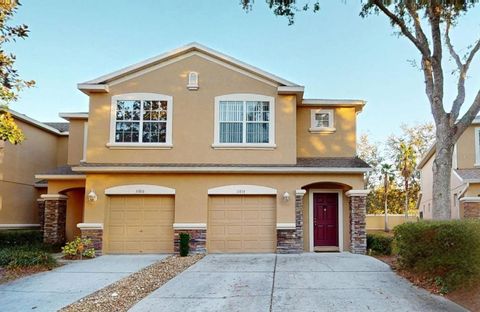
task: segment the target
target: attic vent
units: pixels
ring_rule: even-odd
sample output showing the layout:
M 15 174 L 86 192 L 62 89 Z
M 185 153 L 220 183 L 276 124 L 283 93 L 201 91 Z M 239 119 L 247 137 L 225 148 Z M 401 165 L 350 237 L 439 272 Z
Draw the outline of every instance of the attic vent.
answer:
M 188 77 L 188 81 L 187 88 L 190 90 L 196 90 L 199 88 L 198 81 L 198 73 L 196 72 L 189 72 Z

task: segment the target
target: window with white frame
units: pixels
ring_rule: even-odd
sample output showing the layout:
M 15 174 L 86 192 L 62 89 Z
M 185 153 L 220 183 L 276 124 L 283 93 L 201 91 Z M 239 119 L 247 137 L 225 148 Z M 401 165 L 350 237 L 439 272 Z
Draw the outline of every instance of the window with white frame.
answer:
M 476 127 L 478 128 L 475 128 L 475 156 L 476 154 L 475 161 L 475 166 L 480 166 L 480 128 Z
M 334 111 L 331 109 L 313 109 L 315 110 L 311 110 L 311 124 L 310 131 L 333 131 L 335 130 L 334 125 Z
M 115 145 L 145 145 L 158 146 L 171 144 L 172 102 L 172 97 L 160 94 L 142 93 L 133 93 L 114 96 L 112 98 L 112 123 L 110 140 L 110 144 Z
M 214 147 L 274 147 L 274 98 L 262 95 L 248 94 L 233 94 L 215 97 L 215 136 Z

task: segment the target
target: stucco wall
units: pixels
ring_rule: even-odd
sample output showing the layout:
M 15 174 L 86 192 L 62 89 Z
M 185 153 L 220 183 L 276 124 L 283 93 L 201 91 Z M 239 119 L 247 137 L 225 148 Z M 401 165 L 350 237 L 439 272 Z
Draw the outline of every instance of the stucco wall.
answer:
M 423 219 L 432 219 L 432 201 L 433 197 L 432 192 L 433 174 L 432 169 L 434 157 L 433 155 L 425 164 L 421 170 L 421 188 L 422 196 L 421 201 L 419 205 L 419 210 L 423 212 Z
M 109 94 L 91 94 L 90 99 L 90 107 L 87 160 L 91 162 L 104 163 L 158 162 L 165 163 L 232 163 L 245 164 L 262 163 L 293 164 L 296 160 L 296 121 L 295 114 L 296 96 L 278 95 L 276 87 L 197 56 L 191 56 L 180 61 L 149 72 L 137 77 L 111 86 Z M 141 150 L 142 157 L 138 157 L 139 150 L 120 150 L 107 148 L 106 144 L 109 140 L 111 104 L 111 96 L 134 92 L 158 93 L 173 96 L 173 130 L 172 134 L 173 148 L 168 150 Z M 277 146 L 274 150 L 244 150 L 240 153 L 236 150 L 213 149 L 214 137 L 214 97 L 233 93 L 252 93 L 275 97 L 275 142 Z M 195 71 L 199 73 L 199 90 L 193 92 L 186 89 L 188 71 Z
M 85 120 L 81 119 L 71 119 L 70 122 L 69 134 L 68 145 L 68 165 L 78 165 L 83 158 L 84 138 L 84 130 Z
M 480 125 L 472 125 L 466 129 L 464 133 L 462 134 L 457 142 L 457 164 L 459 169 L 464 168 L 474 168 L 475 162 L 475 138 L 474 129 Z
M 39 172 L 45 171 L 56 167 L 58 163 L 58 154 L 57 150 L 58 136 L 47 132 L 19 120 L 15 120 L 24 133 L 26 138 L 23 143 L 18 145 L 2 142 L 0 146 L 0 224 L 33 224 L 38 222 L 37 215 L 36 200 L 38 197 L 38 192 L 34 186 L 35 179 L 34 175 Z
M 326 107 L 316 106 L 299 106 L 297 109 L 297 155 L 300 157 L 353 157 L 356 153 L 356 113 L 354 107 L 340 107 L 334 109 L 334 128 L 336 129 L 334 133 L 320 133 L 310 132 L 309 129 L 311 126 L 311 111 Z M 330 106 L 328 109 L 332 109 Z

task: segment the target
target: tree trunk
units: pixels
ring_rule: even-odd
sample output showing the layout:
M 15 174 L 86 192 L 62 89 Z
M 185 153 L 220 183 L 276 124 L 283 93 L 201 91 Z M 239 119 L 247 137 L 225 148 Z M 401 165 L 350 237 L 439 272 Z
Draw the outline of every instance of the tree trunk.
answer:
M 407 222 L 408 218 L 408 202 L 409 204 L 408 199 L 409 199 L 408 194 L 408 180 L 406 180 L 405 185 L 405 219 Z
M 383 218 L 385 219 L 384 222 L 385 232 L 389 232 L 388 219 L 388 203 L 387 190 L 385 190 L 384 210 L 385 217 Z
M 454 145 L 453 136 L 445 129 L 437 128 L 436 155 L 433 164 L 433 191 L 432 214 L 433 219 L 440 220 L 446 220 L 451 219 L 451 179 L 452 161 Z

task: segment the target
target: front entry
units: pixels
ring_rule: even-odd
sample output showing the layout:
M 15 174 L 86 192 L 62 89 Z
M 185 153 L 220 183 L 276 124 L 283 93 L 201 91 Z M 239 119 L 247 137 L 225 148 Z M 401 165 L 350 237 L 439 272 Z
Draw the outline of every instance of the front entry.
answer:
M 338 210 L 338 193 L 313 193 L 313 223 L 314 247 L 319 246 L 319 247 L 326 246 L 339 246 L 338 241 L 338 217 L 339 219 Z

